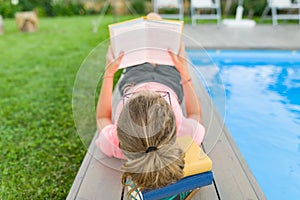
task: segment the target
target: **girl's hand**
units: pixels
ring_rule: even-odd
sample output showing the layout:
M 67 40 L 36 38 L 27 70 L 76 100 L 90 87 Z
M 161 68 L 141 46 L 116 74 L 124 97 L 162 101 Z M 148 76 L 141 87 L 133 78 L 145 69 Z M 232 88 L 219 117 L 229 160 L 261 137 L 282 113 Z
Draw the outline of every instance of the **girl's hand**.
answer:
M 175 67 L 179 72 L 182 78 L 185 79 L 190 79 L 189 71 L 188 70 L 188 66 L 186 60 L 186 56 L 185 49 L 183 45 L 181 45 L 178 55 L 174 54 L 170 49 L 168 51 L 171 57 L 173 62 L 174 62 Z
M 161 16 L 156 13 L 152 12 L 150 13 L 146 16 L 148 18 L 146 19 L 155 20 L 161 20 L 162 19 Z
M 124 51 L 123 53 L 122 51 L 116 60 L 111 47 L 110 45 L 106 56 L 106 66 L 105 75 L 108 76 L 113 76 L 115 74 L 119 67 L 122 59 L 124 55 Z

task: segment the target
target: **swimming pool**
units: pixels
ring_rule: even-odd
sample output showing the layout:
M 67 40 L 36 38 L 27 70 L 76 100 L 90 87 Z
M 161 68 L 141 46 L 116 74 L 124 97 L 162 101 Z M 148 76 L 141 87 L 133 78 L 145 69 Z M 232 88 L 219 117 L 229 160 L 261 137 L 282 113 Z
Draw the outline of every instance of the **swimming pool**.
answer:
M 188 50 L 188 56 L 198 72 L 202 72 L 200 78 L 203 82 L 215 105 L 220 112 L 221 116 L 225 116 L 225 123 L 251 169 L 267 198 L 273 200 L 280 200 L 284 199 L 295 200 L 300 198 L 300 81 L 300 51 L 252 50 L 242 50 L 238 51 L 226 50 L 207 51 L 208 57 L 203 51 L 195 50 Z M 222 99 L 225 93 L 225 100 Z

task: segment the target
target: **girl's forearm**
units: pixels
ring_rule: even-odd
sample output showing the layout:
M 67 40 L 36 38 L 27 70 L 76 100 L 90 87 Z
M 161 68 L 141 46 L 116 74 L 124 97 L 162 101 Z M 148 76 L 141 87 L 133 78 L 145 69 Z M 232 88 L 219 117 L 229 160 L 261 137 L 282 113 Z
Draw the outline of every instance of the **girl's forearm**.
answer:
M 185 104 L 186 111 L 187 115 L 188 118 L 192 118 L 201 123 L 202 123 L 202 114 L 201 105 L 192 83 L 192 80 L 188 69 L 188 65 L 185 59 L 182 63 L 181 69 L 180 72 L 182 80 L 181 82 L 183 89 Z
M 193 87 L 190 74 L 188 69 L 188 65 L 186 59 L 187 58 L 184 46 L 182 43 L 179 55 L 174 54 L 170 49 L 169 53 L 173 61 L 176 68 L 179 72 L 181 76 L 182 81 L 181 83 L 183 87 L 184 98 L 187 116 L 188 118 L 192 118 L 201 123 L 202 123 L 202 114 L 200 102 Z
M 117 59 L 114 58 L 111 46 L 110 45 L 106 56 L 106 66 L 101 89 L 97 105 L 97 110 L 96 114 L 97 126 L 98 130 L 101 130 L 105 126 L 109 124 L 112 124 L 112 99 L 113 81 L 114 75 L 117 71 L 124 55 L 123 51 L 120 54 L 117 58 Z
M 182 84 L 183 88 L 185 105 L 187 116 L 188 118 L 192 118 L 201 123 L 202 123 L 202 114 L 201 105 L 197 95 L 194 89 L 192 82 L 190 78 L 186 79 L 184 79 L 182 80 Z
M 112 100 L 113 80 L 113 75 L 108 74 L 104 74 L 101 90 L 98 101 L 97 106 L 96 114 L 97 126 L 98 130 L 100 130 L 106 125 L 110 123 L 111 125 L 112 121 L 111 119 L 112 113 Z

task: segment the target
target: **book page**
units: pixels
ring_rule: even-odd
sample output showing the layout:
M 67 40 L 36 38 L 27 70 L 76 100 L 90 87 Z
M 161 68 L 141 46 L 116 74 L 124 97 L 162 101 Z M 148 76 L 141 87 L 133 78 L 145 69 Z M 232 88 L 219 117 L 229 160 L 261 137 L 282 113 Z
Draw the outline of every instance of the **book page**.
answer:
M 168 48 L 177 55 L 181 44 L 181 33 L 183 24 L 178 22 L 174 23 L 171 21 L 163 21 L 155 20 L 157 21 L 148 20 L 146 24 L 146 46 L 150 49 L 147 53 L 146 58 L 149 62 L 167 65 L 174 65 L 171 57 L 168 52 Z
M 131 20 L 126 22 L 115 24 L 109 26 L 110 30 L 110 36 L 111 44 L 115 58 L 119 55 L 122 50 L 125 54 L 121 62 L 120 68 L 141 64 L 147 62 L 159 64 L 170 65 L 174 65 L 174 64 L 167 50 L 170 49 L 177 54 L 179 50 L 181 42 L 181 35 L 183 24 L 181 21 L 157 20 L 149 20 L 142 18 L 137 18 L 139 19 Z
M 125 68 L 131 66 L 138 65 L 143 63 L 148 62 L 147 59 L 147 49 L 143 48 L 138 48 L 140 49 L 137 49 L 125 52 L 124 56 L 120 64 L 119 69 Z
M 139 18 L 135 20 L 131 20 L 126 22 L 114 24 L 109 26 L 110 34 L 110 40 L 114 55 L 116 57 L 123 51 L 124 53 L 129 52 L 135 49 L 138 49 L 144 46 L 145 46 L 146 41 L 145 36 L 145 21 L 143 18 Z
M 146 35 L 145 31 L 147 31 L 143 28 L 141 29 L 137 29 L 125 31 L 122 33 L 114 34 L 116 35 L 112 38 L 111 39 L 111 44 L 113 51 L 115 57 L 119 57 L 118 56 L 122 51 L 124 52 L 124 56 L 119 67 L 120 68 L 122 68 L 134 65 L 140 64 L 145 61 L 145 51 L 143 51 L 146 45 L 146 39 L 145 35 Z
M 168 52 L 164 49 L 152 48 L 148 48 L 148 49 L 145 53 L 145 58 L 146 62 L 159 64 L 166 65 L 174 66 L 173 60 L 172 59 Z
M 149 47 L 159 48 L 167 50 L 170 49 L 176 54 L 178 54 L 181 42 L 183 24 L 180 21 L 178 22 L 159 20 L 147 20 L 147 22 L 145 26 L 147 30 L 146 34 L 146 45 Z

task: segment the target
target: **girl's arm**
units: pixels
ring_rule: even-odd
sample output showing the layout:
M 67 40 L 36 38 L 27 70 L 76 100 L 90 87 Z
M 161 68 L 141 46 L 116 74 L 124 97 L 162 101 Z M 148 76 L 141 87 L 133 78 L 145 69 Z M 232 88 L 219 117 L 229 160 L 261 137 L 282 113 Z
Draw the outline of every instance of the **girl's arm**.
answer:
M 174 54 L 169 50 L 169 54 L 171 55 L 173 61 L 176 68 L 179 72 L 181 76 L 182 81 L 181 82 L 183 89 L 185 105 L 186 110 L 187 114 L 187 117 L 190 118 L 194 119 L 200 123 L 202 123 L 202 114 L 201 105 L 193 86 L 188 68 L 188 65 L 186 61 L 186 54 L 184 46 L 182 45 L 178 56 Z
M 97 128 L 99 131 L 103 129 L 106 125 L 111 124 L 112 124 L 112 99 L 113 81 L 114 75 L 118 69 L 119 66 L 124 54 L 122 52 L 120 55 L 117 59 L 114 59 L 114 58 L 111 47 L 109 47 L 108 52 L 106 56 L 106 67 L 103 78 L 100 95 L 99 96 L 97 105 L 96 114 Z

